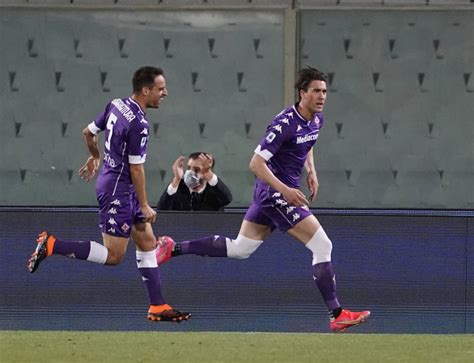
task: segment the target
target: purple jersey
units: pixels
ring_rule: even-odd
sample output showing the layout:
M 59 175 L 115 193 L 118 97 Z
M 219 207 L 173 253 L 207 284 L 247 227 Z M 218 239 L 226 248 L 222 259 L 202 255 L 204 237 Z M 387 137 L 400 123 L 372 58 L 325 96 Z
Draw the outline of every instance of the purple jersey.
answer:
M 145 162 L 146 158 L 146 149 L 149 136 L 149 126 L 144 113 L 138 103 L 131 98 L 114 99 L 107 105 L 104 111 L 92 122 L 88 126 L 89 130 L 94 134 L 105 131 L 105 141 L 103 165 L 97 180 L 96 191 L 106 191 L 114 195 L 117 193 L 130 192 L 133 187 L 130 172 L 130 164 L 141 164 Z
M 299 189 L 300 179 L 306 158 L 308 153 L 315 143 L 319 135 L 319 131 L 323 125 L 323 113 L 316 113 L 312 120 L 308 121 L 301 116 L 297 110 L 297 104 L 285 109 L 276 116 L 268 127 L 265 135 L 255 150 L 255 152 L 266 160 L 269 168 L 277 178 L 287 186 Z M 257 178 L 257 187 L 262 187 L 267 188 L 268 184 Z

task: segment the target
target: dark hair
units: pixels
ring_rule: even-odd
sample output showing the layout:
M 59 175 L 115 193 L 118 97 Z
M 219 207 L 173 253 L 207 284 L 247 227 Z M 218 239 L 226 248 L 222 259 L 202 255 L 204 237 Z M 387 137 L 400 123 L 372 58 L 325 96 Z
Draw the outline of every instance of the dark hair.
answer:
M 189 153 L 188 159 L 190 159 L 194 160 L 199 158 L 200 154 L 209 154 L 206 152 L 194 152 L 190 154 Z M 211 167 L 212 169 L 215 165 L 215 160 L 216 159 L 212 158 L 212 163 Z
M 312 67 L 308 66 L 307 67 L 298 71 L 295 86 L 298 92 L 302 90 L 306 91 L 310 83 L 315 80 L 324 81 L 328 85 L 328 78 L 325 73 L 322 72 Z
M 155 78 L 160 75 L 165 75 L 162 69 L 157 67 L 149 66 L 144 66 L 136 70 L 133 76 L 132 82 L 133 88 L 133 93 L 137 93 L 141 91 L 143 87 L 152 87 L 155 81 Z

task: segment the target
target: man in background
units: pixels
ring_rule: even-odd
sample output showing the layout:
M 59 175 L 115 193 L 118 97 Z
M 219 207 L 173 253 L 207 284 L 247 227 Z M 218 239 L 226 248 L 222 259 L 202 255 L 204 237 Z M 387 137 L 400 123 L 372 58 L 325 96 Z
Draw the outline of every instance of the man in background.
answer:
M 187 168 L 184 172 L 184 156 L 179 156 L 172 166 L 174 176 L 171 182 L 163 193 L 158 204 L 158 210 L 195 211 L 220 211 L 232 201 L 232 195 L 229 189 L 226 185 L 213 171 L 215 161 L 212 154 L 201 152 L 193 152 L 188 157 Z

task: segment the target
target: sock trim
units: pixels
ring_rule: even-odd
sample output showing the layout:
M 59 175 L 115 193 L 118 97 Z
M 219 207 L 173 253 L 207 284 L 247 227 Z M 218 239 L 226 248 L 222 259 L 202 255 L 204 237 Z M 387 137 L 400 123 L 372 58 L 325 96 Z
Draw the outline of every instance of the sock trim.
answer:
M 88 261 L 104 265 L 106 263 L 108 256 L 108 251 L 106 247 L 94 241 L 90 241 L 90 249 L 89 254 L 87 258 L 87 262 Z
M 156 250 L 148 251 L 138 251 L 137 249 L 136 254 L 136 259 L 138 268 L 157 268 L 158 266 L 157 260 L 156 257 Z
M 341 314 L 343 310 L 341 306 L 337 308 L 329 311 L 329 315 L 331 320 L 334 320 L 338 318 Z
M 175 246 L 174 246 L 172 251 L 171 252 L 171 256 L 176 256 L 181 255 L 181 243 L 177 242 L 175 242 Z
M 312 251 L 313 255 L 313 259 L 312 264 L 314 265 L 320 263 L 329 262 L 331 261 L 332 243 L 325 232 L 321 225 L 316 232 L 310 240 L 306 243 L 305 247 Z
M 263 240 L 255 240 L 247 237 L 241 234 L 238 234 L 237 238 L 233 240 L 226 238 L 227 257 L 241 259 L 248 258 L 251 254 L 255 252 L 259 246 L 263 243 Z

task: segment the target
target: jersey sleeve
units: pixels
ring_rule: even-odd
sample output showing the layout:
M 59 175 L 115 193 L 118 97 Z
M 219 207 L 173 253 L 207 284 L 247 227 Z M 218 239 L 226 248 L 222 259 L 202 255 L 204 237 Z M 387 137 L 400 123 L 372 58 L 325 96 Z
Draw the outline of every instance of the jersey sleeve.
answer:
M 128 132 L 127 142 L 128 148 L 128 158 L 129 164 L 141 164 L 145 163 L 146 159 L 146 152 L 149 135 L 148 123 L 141 121 L 135 120 L 130 123 L 130 126 Z
M 286 140 L 290 139 L 294 133 L 294 125 L 289 118 L 284 116 L 285 115 L 281 115 L 276 117 L 272 123 L 268 126 L 265 134 L 256 148 L 254 152 L 262 157 L 267 161 L 271 159 L 276 153 L 280 148 Z
M 107 116 L 109 113 L 111 104 L 109 102 L 106 107 L 104 111 L 97 116 L 88 126 L 88 128 L 91 132 L 92 134 L 96 135 L 102 131 L 104 131 L 106 127 L 107 120 Z

